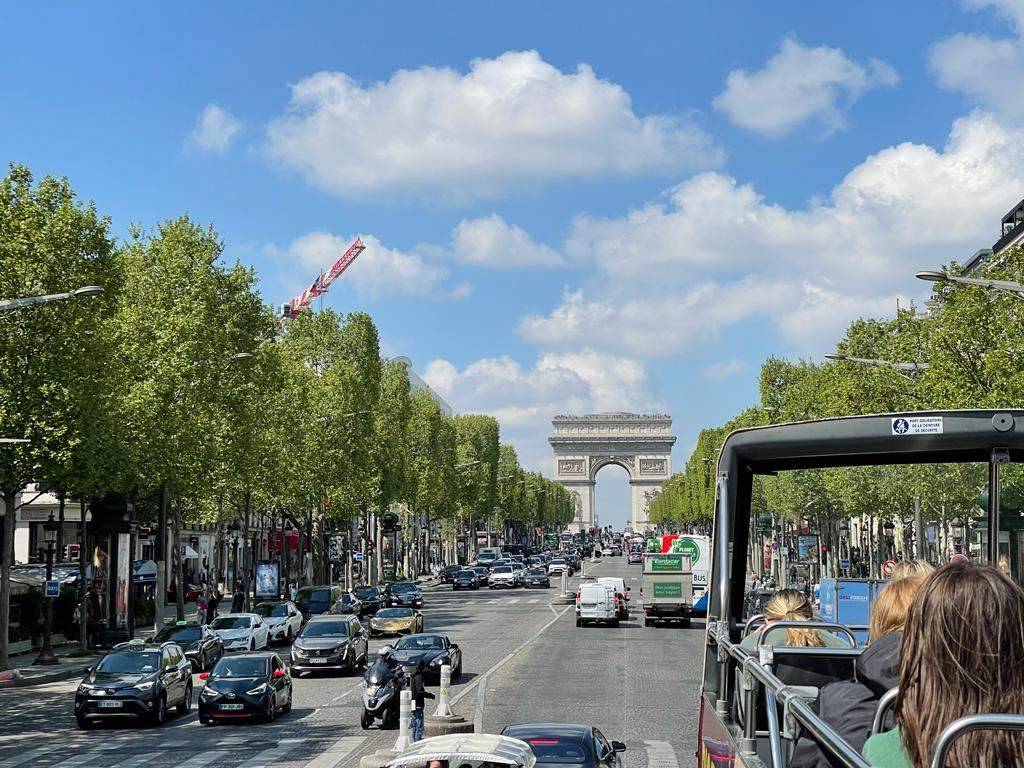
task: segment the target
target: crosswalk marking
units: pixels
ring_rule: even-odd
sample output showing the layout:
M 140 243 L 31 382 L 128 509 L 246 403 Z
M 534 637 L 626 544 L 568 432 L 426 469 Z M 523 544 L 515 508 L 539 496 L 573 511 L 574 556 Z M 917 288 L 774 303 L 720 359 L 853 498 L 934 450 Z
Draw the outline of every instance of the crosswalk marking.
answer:
M 299 744 L 303 743 L 303 739 L 284 739 L 277 746 L 267 749 L 241 764 L 238 768 L 266 768 L 271 765 L 282 759 L 284 755 L 296 748 Z M 198 766 L 190 766 L 186 764 L 182 764 L 181 768 L 201 768 Z
M 51 745 L 33 749 L 8 759 L 0 761 L 0 768 L 14 768 L 23 764 L 31 761 L 42 755 L 55 749 L 56 747 Z
M 529 604 L 536 604 L 541 600 L 538 598 L 533 598 L 528 601 Z
M 647 768 L 680 768 L 676 756 L 675 751 L 669 742 L 663 741 L 645 741 L 647 756 Z
M 221 739 L 217 742 L 217 746 L 228 746 L 246 743 L 249 739 L 243 736 L 230 736 Z
M 486 604 L 495 604 L 499 602 L 499 600 L 497 599 L 491 599 L 486 601 Z
M 96 749 L 85 751 L 53 765 L 53 768 L 73 768 L 90 763 L 101 753 L 108 747 L 102 747 Z
M 153 762 L 153 754 L 148 752 L 146 753 L 139 754 L 118 763 L 118 768 L 144 768 Z
M 227 751 L 215 750 L 214 751 L 198 754 L 179 764 L 176 768 L 203 768 L 213 762 L 219 760 L 229 753 Z
M 509 604 L 515 604 L 519 602 L 519 599 L 517 598 L 513 598 L 508 601 Z
M 365 737 L 359 736 L 350 736 L 339 739 L 326 750 L 306 764 L 305 768 L 336 768 L 365 741 Z

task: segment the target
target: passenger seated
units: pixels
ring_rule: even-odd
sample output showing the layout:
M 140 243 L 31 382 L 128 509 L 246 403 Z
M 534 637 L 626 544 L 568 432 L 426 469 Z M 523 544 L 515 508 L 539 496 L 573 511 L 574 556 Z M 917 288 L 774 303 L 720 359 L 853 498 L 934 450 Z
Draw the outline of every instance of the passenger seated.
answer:
M 864 757 L 879 768 L 928 768 L 940 732 L 953 721 L 969 714 L 1024 713 L 1024 591 L 995 567 L 958 562 L 943 566 L 925 581 L 910 608 L 903 635 L 899 671 L 899 692 L 893 708 L 897 728 L 868 738 L 863 750 Z M 959 736 L 949 754 L 948 765 L 963 768 L 1024 766 L 1024 732 L 976 731 Z
M 765 643 L 772 646 L 797 647 L 850 647 L 850 643 L 830 632 L 814 629 L 799 629 L 795 628 L 771 630 L 772 623 L 783 621 L 809 621 L 813 619 L 813 609 L 804 594 L 794 589 L 783 589 L 775 593 L 768 601 L 765 607 L 765 624 L 751 633 L 741 641 L 740 647 L 752 651 L 757 648 L 760 637 L 767 632 Z
M 822 687 L 818 699 L 813 706 L 821 718 L 857 750 L 861 750 L 870 733 L 879 698 L 887 691 L 898 684 L 899 655 L 902 631 L 910 605 L 924 581 L 920 575 L 890 581 L 880 593 L 872 606 L 869 630 L 869 643 L 857 662 L 857 679 L 830 683 Z M 830 760 L 810 735 L 805 733 L 798 739 L 789 768 L 830 768 L 843 765 L 838 761 Z

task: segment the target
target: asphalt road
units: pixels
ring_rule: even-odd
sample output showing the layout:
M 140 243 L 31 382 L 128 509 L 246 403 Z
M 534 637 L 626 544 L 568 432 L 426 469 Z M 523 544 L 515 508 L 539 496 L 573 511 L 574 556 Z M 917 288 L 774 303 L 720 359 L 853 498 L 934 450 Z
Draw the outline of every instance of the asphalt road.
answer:
M 464 675 L 451 689 L 455 711 L 487 732 L 498 732 L 505 724 L 544 721 L 593 723 L 609 738 L 626 742 L 626 768 L 675 768 L 693 765 L 703 630 L 695 621 L 693 629 L 644 627 L 638 610 L 618 628 L 595 626 L 576 628 L 572 606 L 550 606 L 549 601 L 558 589 L 452 592 L 448 586 L 425 590 L 425 631 L 443 631 L 464 650 Z M 163 728 L 103 726 L 85 732 L 76 730 L 71 709 L 77 680 L 0 692 L 0 768 L 59 766 L 63 768 L 203 768 L 210 765 L 219 768 L 355 768 L 361 755 L 393 745 L 397 731 L 360 730 L 362 678 L 320 676 L 295 679 L 295 709 L 272 724 L 198 725 L 195 707 L 188 716 L 172 716 Z M 588 565 L 588 574 L 625 576 L 639 603 L 639 565 L 627 566 L 624 558 L 608 558 L 595 566 Z M 388 641 L 372 640 L 371 653 Z M 202 683 L 194 677 L 197 695 Z

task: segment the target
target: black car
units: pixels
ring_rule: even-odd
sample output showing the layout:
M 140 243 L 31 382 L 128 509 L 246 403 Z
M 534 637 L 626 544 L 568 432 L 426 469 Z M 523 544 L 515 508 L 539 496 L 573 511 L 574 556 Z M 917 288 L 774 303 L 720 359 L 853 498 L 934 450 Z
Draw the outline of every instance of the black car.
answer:
M 202 672 L 212 667 L 224 655 L 224 647 L 222 639 L 206 625 L 178 621 L 180 622 L 165 625 L 153 638 L 155 643 L 172 642 L 180 646 L 184 653 L 186 659 L 191 662 L 195 671 Z
M 358 597 L 351 592 L 345 592 L 342 596 L 340 606 L 338 612 L 344 614 L 359 616 L 363 615 L 362 602 Z
M 439 576 L 442 583 L 452 583 L 456 574 L 463 570 L 462 565 L 454 564 L 445 567 L 440 571 Z
M 401 582 L 394 582 L 389 585 L 390 603 L 391 607 L 406 607 L 419 608 L 423 606 L 423 598 L 421 592 L 415 583 L 406 581 Z
M 376 586 L 366 586 L 353 588 L 353 594 L 360 600 L 361 606 L 360 616 L 374 615 L 381 607 L 386 607 L 385 596 Z
M 88 673 L 78 688 L 75 697 L 75 719 L 79 728 L 85 729 L 98 720 L 115 719 L 142 720 L 158 726 L 163 724 L 171 707 L 181 714 L 187 714 L 191 708 L 192 690 L 191 665 L 178 643 L 147 643 L 137 640 L 113 646 Z
M 295 603 L 303 615 L 303 620 L 308 620 L 313 616 L 328 613 L 342 613 L 345 591 L 339 586 L 312 586 L 299 589 L 296 595 Z
M 476 571 L 467 567 L 456 574 L 453 583 L 453 591 L 457 591 L 461 589 L 470 589 L 475 590 L 480 588 L 480 578 Z
M 546 768 L 571 764 L 576 768 L 621 768 L 620 754 L 627 748 L 621 742 L 608 740 L 595 728 L 582 725 L 551 723 L 508 725 L 502 730 L 501 735 L 519 739 L 529 744 L 537 760 L 535 768 Z
M 394 645 L 393 658 L 403 665 L 414 665 L 421 661 L 424 663 L 424 675 L 439 679 L 442 666 L 446 664 L 452 667 L 452 681 L 456 680 L 462 675 L 462 652 L 458 645 L 452 642 L 445 635 L 420 633 L 404 636 Z
M 546 570 L 542 568 L 531 568 L 525 572 L 524 586 L 528 588 L 537 587 L 550 588 L 550 579 Z
M 199 698 L 198 713 L 201 724 L 209 725 L 218 721 L 260 718 L 268 722 L 275 720 L 279 712 L 286 713 L 292 709 L 293 691 L 292 679 L 279 655 L 271 651 L 230 656 L 220 660 L 210 673 L 201 673 L 200 678 L 206 681 Z
M 293 643 L 291 650 L 291 671 L 300 676 L 306 672 L 322 670 L 343 670 L 354 671 L 360 665 L 365 665 L 368 654 L 368 641 L 366 633 L 356 616 L 323 615 L 310 620 L 304 627 Z
M 476 572 L 479 578 L 480 583 L 483 584 L 487 583 L 487 581 L 490 571 L 486 566 L 471 566 L 470 569 Z

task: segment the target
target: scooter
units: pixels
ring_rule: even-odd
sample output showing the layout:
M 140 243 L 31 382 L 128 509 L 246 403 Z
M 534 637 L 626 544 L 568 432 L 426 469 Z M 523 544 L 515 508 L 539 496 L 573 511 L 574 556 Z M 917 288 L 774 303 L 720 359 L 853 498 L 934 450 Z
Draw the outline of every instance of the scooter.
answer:
M 361 726 L 365 731 L 377 720 L 381 720 L 381 728 L 388 729 L 396 727 L 399 719 L 400 695 L 406 677 L 401 667 L 389 662 L 390 648 L 386 646 L 380 649 L 378 657 L 365 673 L 366 689 L 363 694 L 363 710 L 361 716 Z

